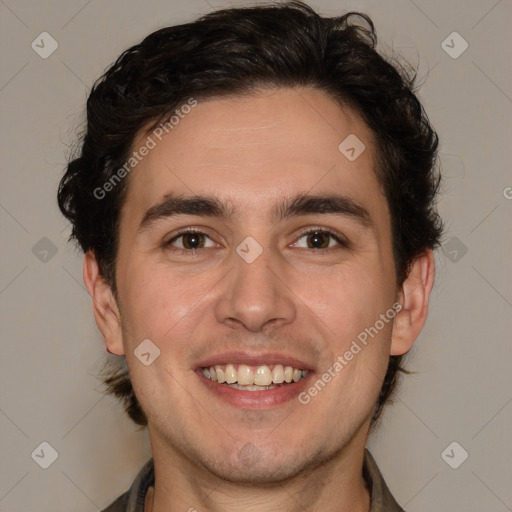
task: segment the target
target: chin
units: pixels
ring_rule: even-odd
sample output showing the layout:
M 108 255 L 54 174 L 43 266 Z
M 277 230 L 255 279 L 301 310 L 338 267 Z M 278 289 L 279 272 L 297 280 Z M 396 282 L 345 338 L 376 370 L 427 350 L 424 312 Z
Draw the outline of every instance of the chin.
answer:
M 234 448 L 229 459 L 225 455 L 222 463 L 217 460 L 202 461 L 208 471 L 225 481 L 237 484 L 256 485 L 280 484 L 320 465 L 330 458 L 316 454 L 308 458 L 304 451 L 304 447 L 295 449 L 295 453 L 285 453 L 281 450 L 271 449 L 267 446 L 262 449 L 249 441 L 240 447 Z

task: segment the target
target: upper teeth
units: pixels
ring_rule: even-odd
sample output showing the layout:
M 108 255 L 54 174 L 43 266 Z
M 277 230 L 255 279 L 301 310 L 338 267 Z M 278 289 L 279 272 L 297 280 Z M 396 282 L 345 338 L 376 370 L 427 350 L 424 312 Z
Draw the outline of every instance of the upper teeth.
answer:
M 297 382 L 307 375 L 308 370 L 302 370 L 294 368 L 290 366 L 276 365 L 272 368 L 266 365 L 262 365 L 255 368 L 242 364 L 237 367 L 233 364 L 218 365 L 207 368 L 202 368 L 203 375 L 207 378 L 220 383 L 247 385 L 268 386 L 274 384 Z

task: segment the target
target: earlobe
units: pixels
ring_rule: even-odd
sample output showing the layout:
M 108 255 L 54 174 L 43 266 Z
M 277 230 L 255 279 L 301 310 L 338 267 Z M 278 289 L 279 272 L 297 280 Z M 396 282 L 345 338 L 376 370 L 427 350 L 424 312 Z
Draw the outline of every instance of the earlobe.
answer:
M 84 283 L 92 299 L 93 308 L 96 324 L 104 337 L 106 350 L 111 354 L 120 355 L 124 355 L 124 350 L 122 342 L 122 332 L 120 322 L 120 316 L 118 306 L 111 288 L 99 271 L 99 267 L 93 251 L 88 251 L 85 255 L 84 259 L 83 274 Z
M 402 355 L 409 351 L 420 334 L 426 322 L 428 311 L 428 304 L 431 291 L 433 287 L 435 271 L 433 251 L 429 249 L 416 258 L 411 266 L 410 271 L 401 288 L 399 299 L 402 308 L 394 319 L 391 348 L 390 355 Z

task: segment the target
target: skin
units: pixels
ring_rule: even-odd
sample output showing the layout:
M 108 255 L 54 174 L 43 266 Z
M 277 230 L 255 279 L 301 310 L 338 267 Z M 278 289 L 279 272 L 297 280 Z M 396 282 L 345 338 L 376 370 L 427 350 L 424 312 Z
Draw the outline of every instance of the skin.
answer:
M 372 413 L 384 377 L 389 355 L 406 354 L 424 327 L 434 276 L 433 253 L 428 249 L 416 259 L 404 284 L 397 288 L 391 242 L 390 213 L 375 173 L 375 150 L 370 130 L 356 112 L 341 107 L 323 92 L 308 88 L 282 89 L 260 91 L 249 95 L 202 101 L 131 172 L 126 202 L 121 211 L 119 254 L 116 262 L 118 301 L 99 272 L 93 253 L 86 253 L 83 278 L 92 297 L 95 316 L 109 352 L 125 355 L 136 394 L 146 414 L 155 467 L 155 486 L 146 503 L 146 511 L 161 512 L 168 510 L 243 511 L 279 510 L 368 511 L 371 502 L 360 471 Z M 273 407 L 250 410 L 227 403 L 204 386 L 194 369 L 205 358 L 225 351 L 278 352 L 306 361 L 318 379 L 347 349 L 360 332 L 371 326 L 397 300 L 403 309 L 306 406 L 295 399 Z M 371 226 L 366 228 L 354 217 L 315 213 L 275 221 L 270 214 L 276 202 L 299 193 L 324 195 L 339 192 L 362 204 L 370 214 Z M 166 194 L 217 196 L 239 210 L 225 219 L 194 215 L 160 218 L 143 231 L 137 229 L 147 210 L 161 201 Z M 180 228 L 197 227 L 209 237 L 195 255 L 179 251 L 183 238 L 166 245 Z M 327 235 L 324 241 L 331 249 L 310 247 L 311 238 L 301 232 L 316 228 L 336 230 L 350 241 L 346 248 Z M 132 352 L 147 337 L 160 348 L 160 357 L 145 367 Z M 249 235 L 261 245 L 263 253 L 250 265 L 236 253 L 236 247 Z M 352 163 L 337 148 L 349 134 L 355 134 L 367 147 Z M 140 147 L 146 136 L 141 134 L 133 148 Z

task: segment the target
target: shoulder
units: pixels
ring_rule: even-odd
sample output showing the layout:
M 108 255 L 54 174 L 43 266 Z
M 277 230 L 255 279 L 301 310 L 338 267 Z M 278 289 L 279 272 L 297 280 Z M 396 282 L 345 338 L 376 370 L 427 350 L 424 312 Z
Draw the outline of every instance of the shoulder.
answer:
M 371 495 L 371 505 L 370 512 L 405 512 L 396 501 L 389 490 L 379 469 L 375 461 L 369 451 L 365 450 L 363 473 Z
M 101 511 L 103 512 L 126 512 L 128 502 L 129 494 L 130 493 L 126 492 L 118 498 L 110 505 L 105 509 Z
M 150 459 L 142 468 L 137 475 L 130 488 L 130 489 L 118 498 L 102 512 L 142 512 L 144 508 L 145 497 L 149 488 L 154 485 L 154 466 L 153 459 Z

